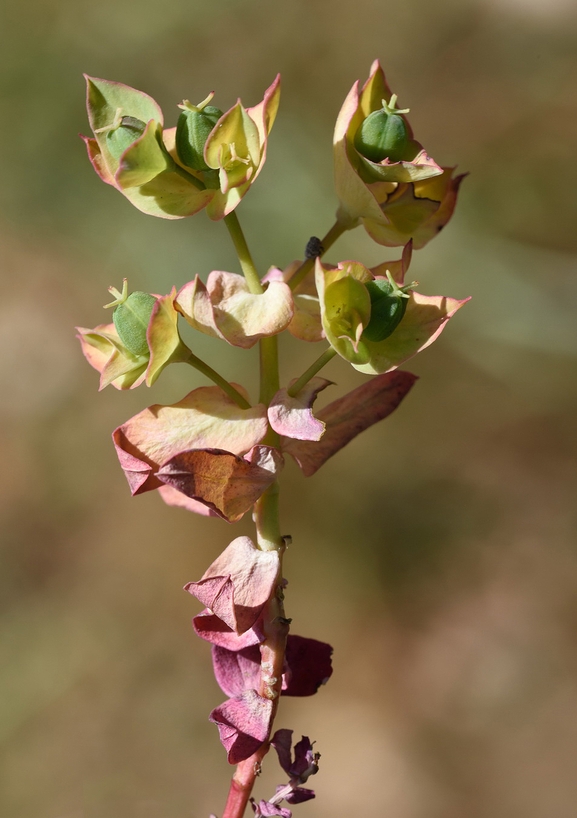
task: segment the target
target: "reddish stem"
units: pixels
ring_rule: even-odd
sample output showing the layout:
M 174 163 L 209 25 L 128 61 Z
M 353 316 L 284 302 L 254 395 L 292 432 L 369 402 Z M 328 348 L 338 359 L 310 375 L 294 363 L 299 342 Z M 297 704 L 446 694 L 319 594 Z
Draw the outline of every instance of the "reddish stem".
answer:
M 259 695 L 273 700 L 273 707 L 271 719 L 271 732 L 278 705 L 282 684 L 282 677 L 287 638 L 289 629 L 289 622 L 284 616 L 282 583 L 279 583 L 266 608 L 264 626 L 265 640 L 261 647 L 261 674 Z M 268 739 L 251 757 L 238 764 L 231 782 L 227 800 L 222 818 L 242 818 L 249 801 L 256 778 L 260 774 L 261 762 L 271 748 Z

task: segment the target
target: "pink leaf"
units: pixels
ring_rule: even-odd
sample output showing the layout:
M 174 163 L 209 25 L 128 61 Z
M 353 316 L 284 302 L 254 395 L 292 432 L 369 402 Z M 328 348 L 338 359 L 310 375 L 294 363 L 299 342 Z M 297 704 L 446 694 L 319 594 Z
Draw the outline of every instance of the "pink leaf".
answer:
M 316 442 L 295 440 L 285 437 L 282 442 L 283 451 L 287 452 L 293 456 L 306 476 L 311 476 L 332 456 L 360 433 L 393 412 L 412 387 L 417 377 L 407 372 L 399 370 L 377 376 L 318 412 L 318 418 L 326 423 L 326 431 L 321 440 Z
M 257 645 L 263 642 L 265 638 L 262 619 L 258 619 L 250 629 L 239 635 L 222 620 L 208 609 L 206 609 L 192 619 L 194 631 L 200 638 L 231 651 L 237 651 L 252 645 Z
M 277 582 L 280 562 L 278 551 L 260 551 L 248 537 L 239 537 L 234 540 L 207 570 L 200 581 L 188 583 L 185 588 L 238 634 L 242 634 L 256 623 Z
M 212 652 L 213 667 L 216 681 L 227 696 L 237 696 L 250 689 L 258 690 L 261 676 L 260 669 L 261 658 L 259 646 L 255 645 L 234 651 L 219 646 L 213 645 Z
M 176 489 L 169 485 L 164 485 L 158 488 L 158 492 L 164 502 L 168 505 L 182 508 L 202 516 L 218 517 L 219 515 L 211 508 L 199 501 L 193 499 L 186 496 Z
M 282 695 L 303 697 L 314 695 L 322 684 L 326 683 L 332 674 L 332 667 L 331 663 L 332 647 L 324 642 L 295 635 L 289 634 L 286 649 L 285 669 L 283 673 Z M 230 696 L 236 696 L 248 689 L 258 690 L 261 676 L 261 656 L 258 643 L 242 648 L 233 649 L 220 645 L 213 645 L 212 659 L 216 679 L 223 692 Z
M 210 713 L 209 720 L 217 725 L 221 741 L 227 752 L 229 764 L 236 764 L 248 758 L 261 747 L 269 734 L 272 715 L 273 702 L 260 696 L 253 690 L 248 690 L 239 696 L 229 699 Z
M 163 485 L 156 475 L 162 465 L 181 452 L 193 449 L 217 448 L 240 455 L 251 449 L 264 437 L 268 426 L 265 407 L 261 404 L 246 410 L 242 409 L 218 387 L 202 387 L 192 391 L 182 400 L 172 406 L 154 405 L 142 411 L 114 431 L 113 439 L 119 459 L 133 494 L 155 489 Z
M 268 416 L 271 427 L 279 434 L 294 439 L 319 441 L 325 430 L 325 424 L 314 416 L 311 408 L 319 392 L 332 385 L 331 381 L 316 376 L 309 381 L 296 397 L 290 397 L 286 389 L 279 390 L 273 398 L 268 410 Z
M 329 644 L 313 639 L 290 634 L 287 639 L 286 654 L 286 670 L 283 676 L 283 684 L 282 695 L 293 696 L 310 696 L 315 694 L 321 686 L 327 682 L 333 672 L 331 660 L 333 649 Z

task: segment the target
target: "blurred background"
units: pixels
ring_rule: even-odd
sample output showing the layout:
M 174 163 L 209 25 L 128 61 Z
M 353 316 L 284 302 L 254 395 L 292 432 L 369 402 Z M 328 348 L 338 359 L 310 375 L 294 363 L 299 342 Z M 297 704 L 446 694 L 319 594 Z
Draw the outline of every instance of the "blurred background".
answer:
M 194 637 L 189 622 L 200 606 L 180 588 L 198 577 L 231 539 L 252 529 L 166 507 L 154 492 L 132 500 L 109 439 L 112 429 L 150 403 L 172 403 L 205 381 L 190 370 L 173 366 L 151 390 L 97 392 L 98 377 L 81 356 L 72 327 L 100 324 L 109 285 L 164 292 L 212 269 L 239 270 L 225 228 L 204 216 L 172 222 L 144 216 L 94 175 L 76 133 L 87 132 L 82 72 L 134 85 L 158 99 L 171 126 L 182 98 L 198 101 L 214 88 L 216 105 L 256 104 L 278 71 L 283 75 L 283 95 L 265 169 L 238 211 L 260 270 L 301 257 L 308 237 L 325 233 L 334 219 L 331 142 L 334 120 L 347 91 L 378 56 L 402 106 L 409 106 L 415 133 L 438 162 L 470 172 L 448 229 L 414 257 L 411 273 L 428 293 L 472 298 L 436 344 L 406 366 L 421 379 L 395 415 L 365 433 L 307 482 L 290 462 L 283 476 L 283 528 L 295 538 L 286 559 L 287 609 L 295 632 L 333 643 L 335 675 L 315 698 L 283 701 L 277 724 L 311 736 L 322 754 L 316 801 L 295 808 L 300 818 L 464 818 L 569 818 L 577 799 L 577 564 L 576 522 L 577 188 L 577 10 L 572 0 L 406 0 L 402 2 L 303 0 L 139 1 L 3 0 L 1 15 L 0 235 L 2 288 L 0 304 L 0 514 L 1 518 L 0 741 L 3 771 L 0 804 L 2 818 L 203 818 L 222 811 L 231 772 L 207 713 L 225 698 L 212 678 L 209 646 Z M 226 376 L 253 386 L 257 357 L 201 337 L 194 347 Z M 344 236 L 326 258 L 379 262 L 399 254 L 373 244 L 360 228 Z M 288 342 L 282 346 L 283 377 L 297 376 L 318 353 L 316 347 Z M 327 401 L 364 381 L 364 377 L 333 360 L 326 374 L 338 382 Z M 268 798 L 283 777 L 271 756 L 255 792 Z

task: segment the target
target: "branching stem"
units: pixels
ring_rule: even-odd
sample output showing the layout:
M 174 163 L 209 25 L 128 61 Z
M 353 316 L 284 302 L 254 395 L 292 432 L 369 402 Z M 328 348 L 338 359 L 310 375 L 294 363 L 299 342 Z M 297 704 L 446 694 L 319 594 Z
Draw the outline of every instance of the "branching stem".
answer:
M 243 274 L 244 274 L 250 292 L 254 294 L 260 294 L 264 291 L 250 252 L 236 213 L 234 211 L 224 217 L 224 222 L 227 227 L 237 253 Z
M 242 409 L 250 409 L 251 405 L 244 397 L 243 395 L 215 370 L 191 352 L 184 360 L 211 380 L 217 385 Z
M 337 354 L 335 349 L 330 347 L 321 354 L 305 372 L 296 380 L 294 384 L 287 389 L 287 392 L 290 397 L 295 397 L 310 380 Z

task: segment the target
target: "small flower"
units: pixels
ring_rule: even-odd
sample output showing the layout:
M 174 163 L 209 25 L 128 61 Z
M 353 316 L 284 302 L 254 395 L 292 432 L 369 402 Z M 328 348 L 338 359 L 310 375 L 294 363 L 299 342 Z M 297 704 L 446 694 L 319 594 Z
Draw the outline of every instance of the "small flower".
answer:
M 214 196 L 195 175 L 193 171 L 184 173 L 171 155 L 163 137 L 163 114 L 157 103 L 146 94 L 123 84 L 86 76 L 88 117 L 94 137 L 81 137 L 85 142 L 90 160 L 95 170 L 103 181 L 119 190 L 133 205 L 146 214 L 169 219 L 181 218 L 192 215 L 204 208 Z
M 207 208 L 208 217 L 217 221 L 232 212 L 242 199 L 258 176 L 264 164 L 266 157 L 268 136 L 275 120 L 280 98 L 280 74 L 265 92 L 263 100 L 256 106 L 246 109 L 240 100 L 228 111 L 222 115 L 209 135 L 204 148 L 204 160 L 215 176 L 211 186 L 217 189 Z M 210 178 L 208 170 L 205 176 L 208 182 Z
M 376 276 L 359 262 L 353 261 L 341 262 L 336 268 L 325 266 L 317 259 L 315 273 L 320 303 L 322 324 L 328 341 L 340 356 L 351 363 L 355 369 L 366 374 L 377 374 L 389 372 L 430 345 L 441 333 L 447 321 L 469 299 L 459 300 L 438 296 L 430 297 L 411 291 L 416 284 L 406 285 L 394 280 L 390 272 L 385 276 Z
M 178 315 L 174 306 L 176 295 L 175 289 L 167 296 L 155 296 L 145 293 L 132 293 L 129 297 L 125 278 L 122 294 L 114 288 L 108 288 L 117 298 L 107 307 L 116 307 L 113 324 L 99 325 L 93 329 L 77 327 L 83 353 L 90 364 L 101 374 L 100 390 L 111 384 L 119 390 L 135 388 L 143 382 L 150 386 L 155 382 L 164 368 L 170 364 L 185 360 L 190 352 L 182 342 L 178 333 L 177 324 Z
M 380 207 L 384 189 L 391 193 L 399 183 L 411 183 L 441 174 L 442 170 L 415 139 L 405 115 L 408 110 L 396 108 L 396 96 L 391 93 L 379 62 L 374 61 L 369 78 L 359 93 L 358 82 L 354 85 L 346 99 L 337 119 L 334 136 L 335 182 L 340 204 L 337 219 L 348 228 L 356 226 L 361 219 L 371 219 L 379 223 L 388 223 Z
M 460 185 L 466 173 L 453 178 L 453 168 L 440 167 L 414 138 L 406 116 L 408 109 L 396 109 L 396 96 L 391 93 L 379 62 L 372 64 L 370 76 L 360 92 L 356 82 L 344 103 L 336 123 L 334 138 L 335 179 L 340 205 L 337 220 L 348 229 L 361 223 L 375 242 L 388 246 L 401 246 L 413 239 L 415 249 L 421 248 L 439 232 L 452 216 Z

